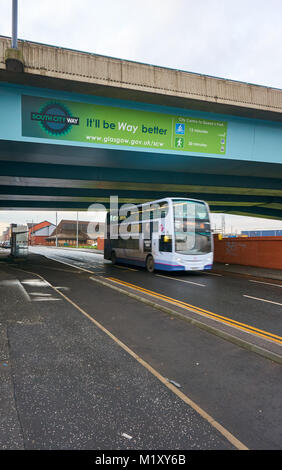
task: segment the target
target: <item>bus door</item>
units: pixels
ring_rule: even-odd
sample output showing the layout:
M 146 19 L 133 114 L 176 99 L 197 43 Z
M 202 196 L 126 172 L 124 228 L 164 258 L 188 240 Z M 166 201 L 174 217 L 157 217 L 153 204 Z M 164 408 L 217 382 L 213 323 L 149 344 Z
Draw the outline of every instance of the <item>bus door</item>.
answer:
M 158 248 L 159 252 L 163 254 L 166 253 L 171 253 L 172 251 L 172 238 L 171 231 L 169 225 L 166 220 L 163 218 L 161 220 L 160 218 L 158 237 Z
M 142 230 L 143 238 L 142 236 L 143 242 L 143 251 L 144 255 L 145 255 L 152 252 L 152 238 L 153 226 L 153 222 L 151 221 L 144 221 L 142 225 Z
M 159 244 L 158 225 L 158 221 L 145 221 L 147 222 L 143 222 L 143 253 L 145 254 L 150 253 L 157 254 L 159 250 Z

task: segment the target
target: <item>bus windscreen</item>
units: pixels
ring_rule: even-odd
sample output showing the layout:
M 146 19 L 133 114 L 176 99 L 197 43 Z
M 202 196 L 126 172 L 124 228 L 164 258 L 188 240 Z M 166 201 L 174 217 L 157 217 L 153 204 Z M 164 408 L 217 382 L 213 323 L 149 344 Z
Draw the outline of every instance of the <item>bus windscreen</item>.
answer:
M 208 253 L 212 250 L 211 233 L 209 215 L 207 207 L 204 203 L 184 200 L 174 200 L 173 203 L 174 225 L 175 237 L 175 252 L 187 255 L 195 255 Z

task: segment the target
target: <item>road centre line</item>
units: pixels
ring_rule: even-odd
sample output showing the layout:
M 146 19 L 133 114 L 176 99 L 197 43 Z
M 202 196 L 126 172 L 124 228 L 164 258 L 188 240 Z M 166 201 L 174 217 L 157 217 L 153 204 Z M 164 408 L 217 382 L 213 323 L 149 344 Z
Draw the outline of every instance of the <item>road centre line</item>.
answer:
M 270 283 L 261 281 L 253 280 L 249 280 L 249 282 L 251 282 L 263 284 L 273 286 L 282 288 L 282 285 L 278 284 Z
M 282 303 L 280 303 L 272 301 L 265 299 L 263 299 L 247 295 L 243 295 L 243 297 L 244 297 L 256 300 L 265 302 L 277 305 L 282 306 Z
M 254 327 L 231 319 L 223 316 L 195 306 L 187 303 L 164 295 L 129 283 L 115 278 L 108 277 L 106 279 L 118 284 L 122 285 L 159 299 L 177 306 L 194 312 L 213 319 L 233 327 L 261 337 L 279 344 L 282 344 L 282 337 L 274 334 Z
M 114 341 L 131 356 L 144 367 L 161 382 L 184 402 L 198 413 L 203 418 L 207 421 L 235 447 L 239 450 L 249 450 L 246 446 L 211 416 L 186 395 L 170 382 L 148 363 L 145 361 L 124 343 L 115 336 L 100 323 L 78 305 L 39 274 L 21 269 L 22 268 L 13 268 L 37 276 L 47 283 L 47 284 L 64 298 L 68 302 L 73 306 Z
M 206 285 L 190 281 L 185 280 L 172 277 L 158 274 L 156 274 L 156 276 L 169 279 L 181 282 L 192 284 L 199 286 L 206 287 Z

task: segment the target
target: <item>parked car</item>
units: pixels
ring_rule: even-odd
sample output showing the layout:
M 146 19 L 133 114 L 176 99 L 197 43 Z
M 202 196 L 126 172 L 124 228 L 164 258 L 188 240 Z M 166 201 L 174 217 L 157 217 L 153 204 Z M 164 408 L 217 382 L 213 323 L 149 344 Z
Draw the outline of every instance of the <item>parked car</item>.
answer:
M 5 241 L 2 243 L 2 247 L 7 249 L 11 248 L 11 246 L 10 241 Z

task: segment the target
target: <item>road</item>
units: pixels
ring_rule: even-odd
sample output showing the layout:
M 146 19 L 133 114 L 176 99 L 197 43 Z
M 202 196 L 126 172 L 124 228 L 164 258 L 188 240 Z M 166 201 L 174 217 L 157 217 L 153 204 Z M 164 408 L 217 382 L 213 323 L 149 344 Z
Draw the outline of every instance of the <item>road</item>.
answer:
M 178 300 L 201 310 L 201 314 L 208 312 L 216 314 L 218 322 L 222 319 L 231 319 L 252 329 L 261 330 L 261 335 L 280 345 L 282 341 L 282 283 L 268 279 L 264 280 L 255 278 L 247 279 L 242 276 L 234 276 L 211 273 L 183 273 L 167 274 L 163 272 L 155 272 L 152 276 L 142 269 L 119 265 L 114 266 L 109 262 L 104 260 L 102 255 L 88 252 L 65 249 L 53 249 L 42 247 L 35 247 L 33 251 L 63 262 L 82 267 L 91 271 L 97 275 L 109 279 L 114 279 L 122 288 L 126 283 L 131 285 L 133 290 L 145 289 L 159 295 Z
M 148 274 L 144 270 L 112 265 L 104 261 L 101 255 L 82 251 L 33 247 L 31 259 L 17 267 L 25 272 L 25 280 L 19 279 L 27 297 L 34 301 L 32 305 L 52 305 L 54 318 L 58 317 L 58 301 L 46 302 L 46 297 L 57 299 L 62 295 L 63 299 L 95 322 L 96 326 L 111 336 L 106 351 L 104 343 L 101 347 L 105 356 L 115 343 L 116 350 L 110 353 L 119 358 L 119 348 L 127 348 L 130 355 L 144 370 L 162 383 L 166 380 L 172 386 L 171 390 L 182 403 L 181 407 L 169 411 L 172 428 L 169 438 L 170 448 L 183 448 L 183 439 L 178 435 L 183 432 L 174 421 L 188 418 L 187 410 L 190 406 L 206 420 L 210 417 L 223 428 L 222 440 L 203 429 L 199 423 L 195 424 L 195 434 L 189 436 L 194 442 L 194 448 L 238 448 L 238 442 L 250 449 L 282 449 L 281 396 L 282 376 L 280 363 L 227 339 L 237 337 L 243 341 L 281 356 L 281 282 L 213 273 L 205 274 L 169 275 L 159 272 Z M 164 411 L 147 405 L 157 424 L 168 419 Z M 55 295 L 40 293 L 40 281 L 50 283 L 55 289 Z M 160 308 L 155 308 L 128 295 L 133 294 L 158 303 Z M 107 364 L 109 375 L 108 389 L 117 391 L 115 385 L 121 387 L 120 380 L 114 385 L 109 364 Z M 160 444 L 154 427 L 151 436 L 151 448 L 158 448 Z M 128 418 L 129 434 L 141 429 L 142 425 L 137 426 Z M 37 280 L 38 288 L 34 290 L 33 281 L 28 285 L 27 277 L 40 276 Z M 90 339 L 88 330 L 84 329 L 83 352 Z M 165 306 L 173 307 L 176 315 L 168 315 L 161 307 Z M 154 384 L 149 383 L 147 391 L 156 399 Z M 214 327 L 228 334 L 224 339 L 213 332 Z M 106 445 L 115 447 L 115 440 L 111 434 Z M 144 448 L 150 448 L 149 441 L 142 435 Z M 208 328 L 198 327 L 199 318 Z M 136 407 L 130 408 L 130 416 L 137 412 Z M 126 380 L 129 398 L 131 384 Z M 181 311 L 189 320 L 177 316 Z M 228 439 L 229 432 L 236 440 Z M 78 363 L 82 362 L 84 357 L 78 357 Z M 135 448 L 142 444 L 135 441 Z M 127 370 L 127 362 L 121 362 Z M 126 409 L 130 404 L 122 402 Z M 151 424 L 147 421 L 146 426 L 150 429 Z M 209 314 L 217 314 L 213 319 Z M 75 441 L 74 448 L 80 445 Z M 62 332 L 56 327 L 57 334 Z M 162 438 L 165 434 L 160 430 Z M 214 447 L 210 444 L 214 439 Z

